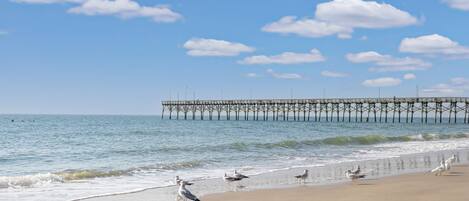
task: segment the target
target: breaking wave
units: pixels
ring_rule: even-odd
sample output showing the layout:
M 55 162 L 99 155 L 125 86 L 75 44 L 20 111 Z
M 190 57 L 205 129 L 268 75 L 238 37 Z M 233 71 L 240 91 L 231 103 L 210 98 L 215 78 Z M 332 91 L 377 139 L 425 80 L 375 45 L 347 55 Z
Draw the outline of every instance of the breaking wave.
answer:
M 0 177 L 0 188 L 23 188 L 38 187 L 56 183 L 64 183 L 85 180 L 110 177 L 129 176 L 139 173 L 160 171 L 171 170 L 176 170 L 192 168 L 199 167 L 204 165 L 204 161 L 186 161 L 184 162 L 168 164 L 161 164 L 153 165 L 131 168 L 123 170 L 112 170 L 108 171 L 94 170 L 66 170 L 61 172 L 40 174 L 19 176 Z
M 300 148 L 303 146 L 312 146 L 329 145 L 338 146 L 361 145 L 370 145 L 383 143 L 398 142 L 421 141 L 429 141 L 451 139 L 469 138 L 469 134 L 422 134 L 420 135 L 392 136 L 378 135 L 352 136 L 341 136 L 321 139 L 313 140 L 301 140 L 303 141 L 288 140 L 272 143 L 262 143 L 254 144 L 255 147 L 260 148 L 272 149 L 275 148 Z M 231 145 L 235 147 L 240 147 L 239 143 Z

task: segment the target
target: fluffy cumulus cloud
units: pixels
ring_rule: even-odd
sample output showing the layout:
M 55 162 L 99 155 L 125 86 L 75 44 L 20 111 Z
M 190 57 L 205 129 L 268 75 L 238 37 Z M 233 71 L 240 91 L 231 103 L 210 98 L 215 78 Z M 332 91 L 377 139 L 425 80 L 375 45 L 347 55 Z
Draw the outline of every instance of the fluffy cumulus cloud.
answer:
M 366 80 L 362 82 L 362 85 L 368 87 L 387 87 L 396 86 L 401 84 L 401 80 L 397 78 L 389 77 L 383 77 L 379 78 Z
M 246 64 L 296 64 L 307 63 L 320 62 L 325 60 L 324 56 L 320 53 L 320 51 L 316 49 L 312 49 L 309 53 L 303 53 L 285 52 L 281 54 L 272 56 L 260 55 L 248 57 L 239 62 L 239 63 Z
M 79 6 L 72 8 L 68 10 L 69 13 L 78 14 L 82 14 L 91 16 L 98 15 L 112 15 L 124 18 L 147 17 L 151 19 L 156 22 L 173 22 L 178 20 L 182 18 L 180 14 L 173 11 L 167 6 L 156 6 L 150 7 L 146 6 L 142 6 L 137 2 L 130 0 L 117 0 L 113 1 L 109 0 L 87 0 Z
M 188 49 L 187 54 L 191 56 L 236 56 L 244 52 L 252 52 L 256 49 L 240 43 L 231 42 L 223 40 L 210 39 L 198 38 L 185 41 L 184 48 Z
M 443 0 L 443 2 L 450 6 L 452 8 L 458 9 L 460 10 L 469 11 L 469 0 Z
M 316 19 L 327 22 L 347 27 L 364 28 L 381 28 L 398 27 L 412 25 L 418 23 L 418 20 L 407 12 L 398 9 L 389 4 L 383 3 L 378 3 L 373 1 L 353 0 L 334 0 L 334 1 L 318 4 L 316 11 Z
M 401 71 L 408 71 L 425 70 L 431 67 L 431 63 L 426 62 L 420 59 L 408 57 L 401 58 L 397 58 L 390 55 L 384 55 L 374 51 L 366 51 L 368 52 L 350 53 L 345 56 L 350 62 L 357 63 L 372 63 L 376 66 L 369 69 L 371 71 L 378 72 Z
M 340 72 L 330 71 L 322 71 L 321 74 L 321 76 L 325 77 L 338 78 L 348 77 L 349 75 L 350 74 Z
M 422 91 L 425 95 L 432 96 L 448 96 L 461 95 L 468 91 L 469 91 L 469 79 L 461 77 L 451 78 L 447 83 L 441 83 L 428 88 L 423 89 Z
M 354 0 L 334 0 L 332 1 L 318 4 L 315 13 L 315 18 L 308 18 L 298 19 L 293 16 L 286 16 L 275 22 L 266 25 L 261 29 L 266 32 L 271 32 L 285 34 L 294 34 L 305 37 L 319 37 L 331 35 L 336 35 L 340 38 L 350 38 L 354 28 L 368 28 L 372 29 L 383 28 L 399 27 L 417 24 L 419 20 L 407 12 L 398 9 L 389 4 L 383 3 L 378 3 L 374 1 Z
M 87 1 L 85 0 L 11 0 L 11 1 L 19 3 L 39 4 L 45 4 L 62 3 L 81 3 Z
M 404 74 L 403 78 L 406 80 L 411 80 L 416 79 L 416 75 L 412 73 L 406 73 L 408 74 Z
M 268 69 L 267 72 L 268 74 L 277 79 L 291 79 L 289 80 L 298 79 L 303 79 L 303 76 L 299 74 L 293 73 L 280 73 L 276 72 L 271 69 Z
M 69 9 L 67 13 L 77 14 L 81 14 L 90 16 L 101 15 L 109 15 L 127 19 L 131 18 L 142 17 L 150 18 L 156 22 L 174 22 L 178 20 L 182 19 L 182 15 L 176 12 L 172 11 L 169 7 L 165 6 L 142 6 L 137 2 L 133 0 L 13 0 L 11 1 L 19 3 L 42 4 L 67 3 L 79 4 Z
M 453 58 L 469 58 L 469 47 L 463 46 L 456 42 L 444 36 L 437 34 L 433 34 L 431 35 L 426 35 L 414 38 L 406 38 L 401 41 L 399 49 L 402 52 L 430 55 L 440 55 L 447 56 Z

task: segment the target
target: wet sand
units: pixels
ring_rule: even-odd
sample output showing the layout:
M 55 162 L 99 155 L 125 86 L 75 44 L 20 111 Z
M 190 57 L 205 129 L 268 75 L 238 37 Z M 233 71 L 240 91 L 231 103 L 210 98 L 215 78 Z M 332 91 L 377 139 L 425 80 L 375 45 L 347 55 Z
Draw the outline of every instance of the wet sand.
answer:
M 265 200 L 274 201 L 444 201 L 469 201 L 469 166 L 456 166 L 442 176 L 435 176 L 429 173 L 420 173 L 395 176 L 378 179 L 363 180 L 341 184 L 321 186 L 309 186 L 281 189 L 256 190 L 247 192 L 229 192 L 204 196 L 201 200 L 206 201 L 261 201 Z

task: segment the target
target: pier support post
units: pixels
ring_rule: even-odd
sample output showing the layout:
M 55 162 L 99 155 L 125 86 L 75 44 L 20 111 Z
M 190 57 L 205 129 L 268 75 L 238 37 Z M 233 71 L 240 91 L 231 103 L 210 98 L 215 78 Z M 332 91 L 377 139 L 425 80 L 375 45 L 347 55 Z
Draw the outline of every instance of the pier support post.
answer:
M 164 116 L 165 106 L 163 106 L 162 109 L 161 119 L 164 119 Z
M 317 103 L 314 103 L 314 118 L 315 120 L 313 121 L 317 122 L 318 120 L 317 112 L 318 114 L 317 107 Z
M 414 108 L 414 104 L 412 101 L 411 106 L 411 123 L 413 123 L 414 115 L 414 111 L 415 113 Z
M 388 103 L 386 103 L 385 106 L 385 123 L 389 122 L 388 121 Z
M 465 102 L 465 112 L 464 123 L 469 123 L 468 114 L 469 116 L 469 102 Z

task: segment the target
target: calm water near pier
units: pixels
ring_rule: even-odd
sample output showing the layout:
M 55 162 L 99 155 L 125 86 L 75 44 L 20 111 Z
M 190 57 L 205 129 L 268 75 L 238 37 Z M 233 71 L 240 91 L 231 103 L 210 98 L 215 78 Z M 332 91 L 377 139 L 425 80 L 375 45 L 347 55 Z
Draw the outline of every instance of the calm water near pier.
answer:
M 415 155 L 447 150 L 463 150 L 469 148 L 469 126 L 465 124 L 407 124 L 301 122 L 205 121 L 180 121 L 162 120 L 156 116 L 91 116 L 69 115 L 0 115 L 0 200 L 37 201 L 55 201 L 70 200 L 97 195 L 131 191 L 172 185 L 175 174 L 187 179 L 204 180 L 221 177 L 225 171 L 231 172 L 235 168 L 248 175 L 258 175 L 252 185 L 260 188 L 276 183 L 291 183 L 288 176 L 289 172 L 281 173 L 287 169 L 307 167 L 320 168 L 335 164 L 334 171 L 319 173 L 309 181 L 313 183 L 334 178 L 340 179 L 342 170 L 352 165 L 354 161 L 381 161 L 365 163 L 377 176 L 376 168 L 384 170 L 386 162 L 389 158 L 411 154 Z M 416 164 L 415 170 L 422 170 L 431 166 L 420 157 L 414 158 L 404 158 L 404 168 Z M 283 170 L 276 173 L 282 175 L 276 182 L 265 179 L 265 175 L 271 174 L 275 170 Z M 397 170 L 399 161 L 390 160 L 389 164 Z M 433 155 L 433 165 L 437 160 L 437 155 Z

